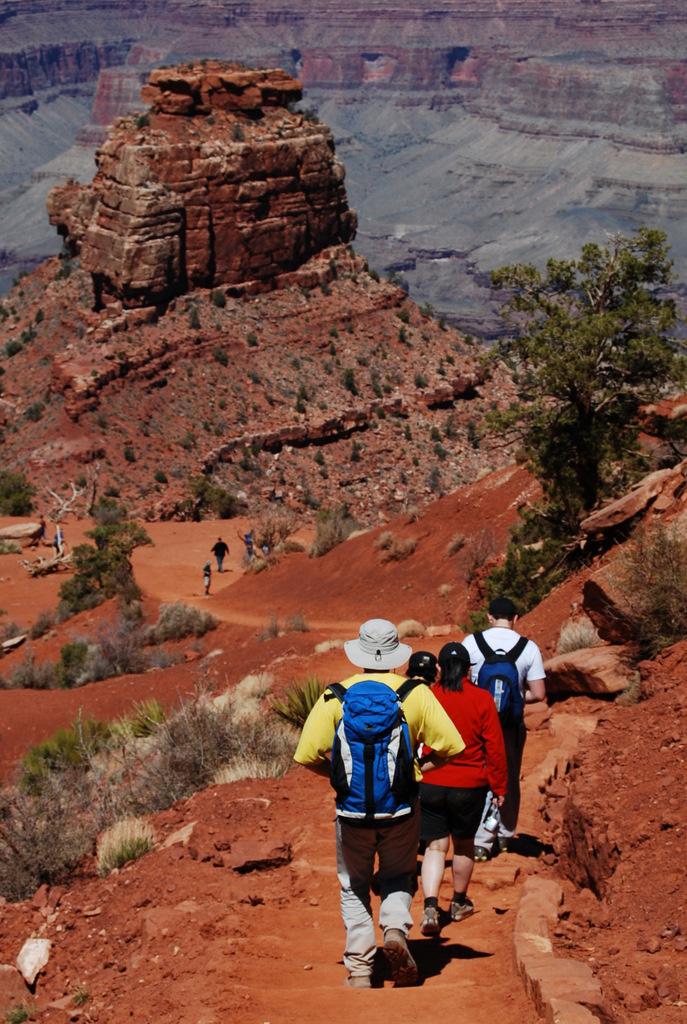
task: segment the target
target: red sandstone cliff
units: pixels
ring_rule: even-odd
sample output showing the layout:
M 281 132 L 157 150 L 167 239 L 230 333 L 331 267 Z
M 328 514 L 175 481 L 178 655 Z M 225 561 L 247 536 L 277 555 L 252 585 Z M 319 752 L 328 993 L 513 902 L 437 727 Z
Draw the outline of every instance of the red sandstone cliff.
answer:
M 289 103 L 301 98 L 301 84 L 283 71 L 250 71 L 218 61 L 154 71 L 142 92 L 143 101 L 152 104 L 148 114 L 119 119 L 97 158 L 98 171 L 91 186 L 66 185 L 52 189 L 47 202 L 50 219 L 93 278 L 96 306 L 113 297 L 129 306 L 159 304 L 192 288 L 232 286 L 247 290 L 271 286 L 279 276 L 291 272 L 329 245 L 349 242 L 355 235 L 356 217 L 347 205 L 342 164 L 335 158 L 332 131 L 288 110 Z

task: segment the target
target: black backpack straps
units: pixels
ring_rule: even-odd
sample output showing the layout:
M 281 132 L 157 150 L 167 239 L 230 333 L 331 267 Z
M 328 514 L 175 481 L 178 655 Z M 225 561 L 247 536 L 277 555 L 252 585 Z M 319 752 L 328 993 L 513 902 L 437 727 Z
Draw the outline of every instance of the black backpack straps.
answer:
M 508 653 L 508 658 L 515 664 L 529 642 L 528 638 L 521 636 L 512 649 Z
M 409 678 L 404 681 L 396 691 L 397 696 L 402 704 L 408 695 L 419 685 L 427 685 L 425 680 L 421 678 Z
M 340 682 L 330 684 L 325 690 L 324 695 L 325 702 L 335 698 L 342 702 L 346 693 L 346 689 Z
M 476 643 L 481 653 L 485 659 L 491 656 L 495 653 L 485 640 L 482 632 L 475 632 L 473 635 Z

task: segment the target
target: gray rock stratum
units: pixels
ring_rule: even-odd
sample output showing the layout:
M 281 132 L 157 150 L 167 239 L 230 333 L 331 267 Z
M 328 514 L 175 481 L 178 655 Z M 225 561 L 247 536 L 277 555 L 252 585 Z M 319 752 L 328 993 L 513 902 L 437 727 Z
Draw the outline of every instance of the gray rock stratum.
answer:
M 90 181 L 94 173 L 93 152 L 115 115 L 140 107 L 140 86 L 151 67 L 207 56 L 284 69 L 304 83 L 304 100 L 333 130 L 339 157 L 346 164 L 349 201 L 360 217 L 356 246 L 380 269 L 396 268 L 408 282 L 412 296 L 486 335 L 498 327 L 488 275 L 491 268 L 518 260 L 542 263 L 549 255 L 574 256 L 586 240 L 604 242 L 607 231 L 629 233 L 642 224 L 667 230 L 680 277 L 687 279 L 687 181 L 684 152 L 687 141 L 687 20 L 680 0 L 623 0 L 541 4 L 532 0 L 418 1 L 411 6 L 375 2 L 307 0 L 196 4 L 188 0 L 125 3 L 72 0 L 47 6 L 37 0 L 5 0 L 0 6 L 2 41 L 0 64 L 0 266 L 15 268 L 58 248 L 44 211 L 48 187 L 71 176 Z

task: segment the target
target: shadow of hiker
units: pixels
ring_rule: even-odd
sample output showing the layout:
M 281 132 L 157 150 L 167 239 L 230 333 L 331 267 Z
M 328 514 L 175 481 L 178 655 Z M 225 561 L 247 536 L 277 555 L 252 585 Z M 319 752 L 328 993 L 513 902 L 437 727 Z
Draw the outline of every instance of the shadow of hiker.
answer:
M 440 975 L 446 966 L 453 960 L 468 960 L 492 957 L 493 953 L 472 948 L 453 941 L 443 936 L 437 936 L 432 938 L 412 939 L 408 942 L 409 949 L 417 964 L 419 976 L 418 985 L 422 986 L 426 979 Z M 378 947 L 373 974 L 373 985 L 376 986 L 392 981 L 390 965 L 380 948 Z
M 542 843 L 537 837 L 527 834 L 520 833 L 508 840 L 508 853 L 513 853 L 524 857 L 537 858 L 543 854 L 552 853 L 554 848 L 551 845 Z

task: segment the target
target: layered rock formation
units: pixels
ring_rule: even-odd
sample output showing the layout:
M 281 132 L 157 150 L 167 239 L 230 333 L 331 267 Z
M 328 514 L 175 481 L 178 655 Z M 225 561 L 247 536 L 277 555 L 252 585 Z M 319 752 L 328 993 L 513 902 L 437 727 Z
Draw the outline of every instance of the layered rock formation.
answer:
M 97 153 L 98 171 L 91 186 L 83 187 L 71 183 L 52 189 L 47 202 L 49 217 L 93 279 L 96 307 L 116 298 L 128 306 L 160 304 L 190 289 L 229 286 L 250 291 L 270 287 L 329 245 L 348 242 L 355 236 L 356 218 L 346 202 L 343 165 L 335 158 L 332 131 L 289 110 L 289 104 L 301 97 L 301 83 L 282 71 L 250 71 L 228 63 L 206 62 L 153 72 L 142 92 L 143 101 L 152 105 L 148 114 L 119 119 L 104 146 Z

